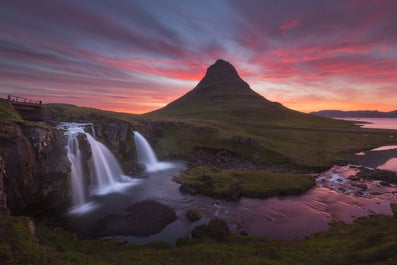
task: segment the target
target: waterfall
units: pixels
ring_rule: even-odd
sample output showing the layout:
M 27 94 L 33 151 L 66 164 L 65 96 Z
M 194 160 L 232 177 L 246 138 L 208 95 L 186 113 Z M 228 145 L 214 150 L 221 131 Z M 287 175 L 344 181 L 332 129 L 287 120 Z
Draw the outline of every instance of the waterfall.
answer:
M 139 163 L 142 163 L 148 165 L 153 165 L 157 163 L 158 163 L 158 161 L 154 152 L 150 145 L 147 141 L 139 132 L 135 131 L 134 132 L 134 137 L 136 145 L 138 160 Z
M 91 184 L 93 188 L 101 190 L 107 188 L 112 185 L 121 180 L 121 176 L 124 175 L 119 164 L 114 156 L 105 145 L 94 139 L 89 133 L 85 133 L 90 144 L 92 153 L 93 163 L 93 170 L 91 173 Z
M 97 207 L 92 203 L 88 202 L 88 195 L 96 194 L 101 195 L 122 190 L 130 185 L 140 183 L 140 181 L 134 180 L 124 174 L 119 164 L 114 156 L 106 146 L 100 142 L 94 139 L 92 135 L 84 131 L 84 128 L 91 127 L 91 131 L 95 133 L 92 123 L 62 123 L 56 127 L 63 130 L 68 139 L 66 147 L 67 152 L 67 156 L 71 164 L 71 176 L 72 198 L 73 207 L 70 213 L 81 213 L 89 211 Z M 91 172 L 85 172 L 90 174 L 90 188 L 88 193 L 88 186 L 85 181 L 82 163 L 83 163 L 78 139 L 78 134 L 85 134 L 91 148 L 92 159 Z
M 83 205 L 86 201 L 86 194 L 84 188 L 83 174 L 81 162 L 81 153 L 79 147 L 78 139 L 76 134 L 72 134 L 68 139 L 67 146 L 67 156 L 71 164 L 71 174 L 72 196 L 72 201 L 74 206 L 78 206 Z
M 138 162 L 144 164 L 145 164 L 147 173 L 148 172 L 152 172 L 169 168 L 170 168 L 174 165 L 171 163 L 163 162 L 159 162 L 152 148 L 148 142 L 139 132 L 135 131 L 134 132 L 134 138 L 137 152 Z

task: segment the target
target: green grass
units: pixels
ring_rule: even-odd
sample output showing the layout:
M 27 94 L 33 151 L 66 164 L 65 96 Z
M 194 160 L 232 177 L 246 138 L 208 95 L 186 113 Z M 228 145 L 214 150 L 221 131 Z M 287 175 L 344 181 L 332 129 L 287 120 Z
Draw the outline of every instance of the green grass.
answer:
M 224 169 L 219 169 L 207 167 L 195 167 L 183 171 L 180 175 L 175 177 L 174 180 L 179 183 L 189 187 L 199 193 L 219 198 L 232 198 L 236 199 L 242 196 L 258 198 L 264 198 L 281 195 L 292 195 L 301 194 L 305 192 L 309 189 L 315 186 L 315 181 L 312 176 L 304 174 L 295 174 L 267 172 L 263 170 L 246 170 Z
M 3 120 L 22 120 L 22 118 L 18 112 L 13 108 L 11 104 L 5 101 L 0 99 L 0 121 Z
M 74 235 L 56 226 L 46 223 L 38 223 L 36 236 L 39 241 L 34 241 L 28 233 L 25 217 L 15 217 L 5 213 L 0 213 L 0 264 L 100 264 L 169 265 L 189 264 L 193 265 L 210 264 L 250 264 L 254 265 L 265 264 L 386 264 L 395 264 L 397 257 L 397 219 L 389 216 L 378 215 L 367 218 L 358 218 L 354 224 L 347 224 L 340 222 L 333 223 L 328 231 L 312 235 L 308 239 L 292 241 L 278 241 L 232 235 L 217 239 L 206 238 L 190 240 L 186 243 L 172 247 L 164 243 L 153 243 L 142 246 L 127 244 L 120 245 L 111 240 L 81 240 Z
M 211 115 L 205 112 L 195 115 L 168 115 L 162 114 L 132 115 L 66 105 L 48 105 L 49 111 L 53 117 L 50 121 L 55 124 L 62 121 L 90 122 L 104 126 L 112 126 L 119 123 L 126 123 L 138 131 L 142 129 L 157 136 L 153 145 L 157 155 L 162 159 L 177 158 L 188 158 L 196 147 L 206 147 L 237 152 L 254 164 L 276 167 L 281 170 L 321 171 L 339 161 L 351 161 L 354 153 L 370 149 L 385 144 L 396 144 L 397 132 L 358 128 L 353 122 L 340 121 L 294 112 L 278 105 L 264 106 L 262 111 L 252 111 L 263 105 L 244 109 L 235 102 L 235 106 L 210 104 L 209 109 L 215 109 Z M 233 142 L 234 136 L 254 139 L 259 144 L 255 146 Z M 240 114 L 236 113 L 233 109 L 241 110 Z M 120 161 L 125 164 L 129 161 Z M 155 131 L 161 131 L 160 135 Z

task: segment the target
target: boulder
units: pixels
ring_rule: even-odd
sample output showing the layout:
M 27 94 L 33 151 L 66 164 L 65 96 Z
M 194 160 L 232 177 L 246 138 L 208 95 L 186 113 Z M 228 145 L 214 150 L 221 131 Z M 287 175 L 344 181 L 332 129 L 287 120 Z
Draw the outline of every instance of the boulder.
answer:
M 144 237 L 152 235 L 160 232 L 169 224 L 173 222 L 177 219 L 176 212 L 171 208 L 159 202 L 152 200 L 145 200 L 136 203 L 127 208 L 123 214 L 115 214 L 106 216 L 98 221 L 95 225 L 93 231 L 93 235 L 96 237 L 100 237 L 116 235 L 130 235 Z
M 190 210 L 187 212 L 187 216 L 191 222 L 193 222 L 199 220 L 203 217 L 203 212 L 199 210 Z
M 226 222 L 220 219 L 214 218 L 216 219 L 211 219 L 209 223 L 207 224 L 202 224 L 194 228 L 191 233 L 193 238 L 201 238 L 202 236 L 207 235 L 210 237 L 215 238 L 219 238 L 231 233 L 231 231 Z

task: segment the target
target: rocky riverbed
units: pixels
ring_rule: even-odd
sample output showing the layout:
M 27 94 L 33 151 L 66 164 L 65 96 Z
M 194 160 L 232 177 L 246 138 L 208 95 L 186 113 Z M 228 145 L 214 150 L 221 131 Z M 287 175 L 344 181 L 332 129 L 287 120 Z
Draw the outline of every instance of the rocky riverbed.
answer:
M 392 202 L 397 202 L 397 173 L 394 171 L 385 169 L 382 165 L 397 157 L 397 146 L 385 146 L 365 152 L 358 153 L 356 157 L 356 164 L 350 164 L 343 166 L 334 166 L 329 170 L 318 175 L 316 179 L 317 185 L 320 187 L 326 187 L 338 192 L 359 197 L 384 199 L 389 200 Z

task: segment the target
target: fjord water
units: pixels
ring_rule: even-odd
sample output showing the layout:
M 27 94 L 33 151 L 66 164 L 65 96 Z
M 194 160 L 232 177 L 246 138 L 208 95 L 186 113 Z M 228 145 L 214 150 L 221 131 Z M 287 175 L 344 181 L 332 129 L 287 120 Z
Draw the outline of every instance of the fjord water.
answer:
M 365 118 L 359 117 L 361 118 L 335 118 L 338 119 L 353 121 L 358 121 L 358 123 L 362 123 L 359 125 L 364 128 L 371 128 L 384 129 L 388 129 L 397 130 L 397 118 Z

